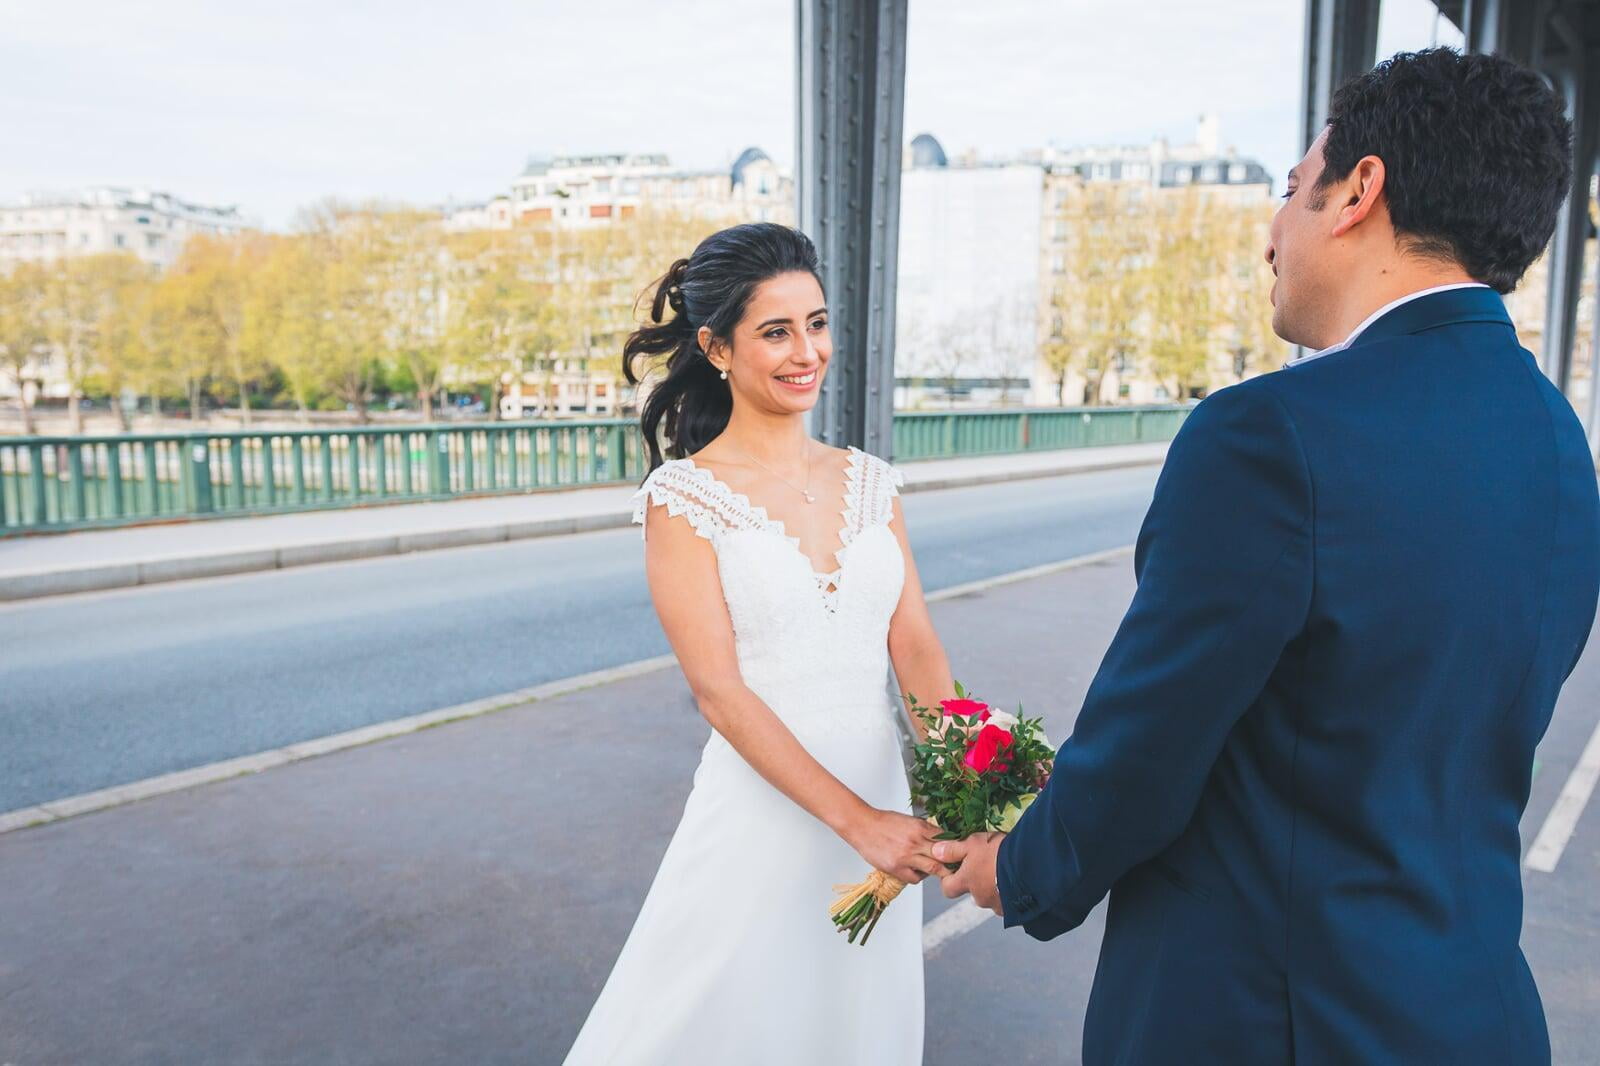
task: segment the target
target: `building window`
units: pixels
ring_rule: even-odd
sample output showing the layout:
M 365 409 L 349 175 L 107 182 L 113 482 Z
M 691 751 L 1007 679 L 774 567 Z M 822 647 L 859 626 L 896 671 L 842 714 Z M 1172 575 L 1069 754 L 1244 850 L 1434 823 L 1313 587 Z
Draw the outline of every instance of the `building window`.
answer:
M 612 205 L 608 204 L 595 204 L 589 206 L 589 218 L 609 218 L 612 214 Z
M 125 247 L 125 236 L 119 233 L 114 236 L 114 247 L 121 248 Z

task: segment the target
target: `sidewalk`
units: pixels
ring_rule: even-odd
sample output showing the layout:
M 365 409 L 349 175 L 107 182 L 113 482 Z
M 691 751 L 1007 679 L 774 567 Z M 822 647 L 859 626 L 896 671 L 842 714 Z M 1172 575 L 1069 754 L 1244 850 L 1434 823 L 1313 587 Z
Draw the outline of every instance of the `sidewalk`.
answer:
M 183 791 L 0 835 L 0 868 L 7 872 L 0 917 L 0 1063 L 346 1063 L 445 1062 L 558 1064 L 620 950 L 679 816 L 708 730 L 672 664 L 616 681 Z M 960 676 L 984 695 L 1043 714 L 1048 735 L 1063 739 L 1134 588 L 1127 552 L 1060 572 L 938 597 L 931 610 Z M 1005 1027 L 975 1025 L 960 1011 L 929 1009 L 926 1063 L 941 1066 L 981 1062 L 1075 1062 L 1101 928 L 1098 911 L 1082 929 L 1045 945 L 983 920 L 927 956 L 927 1001 L 1003 1003 L 1012 1014 Z M 1591 999 L 1600 971 L 1600 915 L 1594 904 L 1600 822 L 1587 818 L 1555 875 L 1525 874 L 1527 910 L 1523 941 L 1550 1019 L 1556 1062 L 1584 1062 L 1600 1034 Z M 1589 733 L 1600 688 L 1600 648 L 1594 648 L 1567 686 L 1550 737 Z M 947 913 L 942 895 L 926 891 L 925 919 Z M 761 870 L 731 889 L 759 892 Z M 1547 809 L 1537 797 L 1529 818 L 1536 827 Z M 1547 766 L 1566 756 L 1541 748 Z
M 630 522 L 631 485 L 388 505 L 280 515 L 197 521 L 0 539 L 0 601 L 6 601 L 513 540 L 618 527 Z M 908 492 L 1157 464 L 1165 458 L 1167 443 L 1156 443 L 905 463 Z

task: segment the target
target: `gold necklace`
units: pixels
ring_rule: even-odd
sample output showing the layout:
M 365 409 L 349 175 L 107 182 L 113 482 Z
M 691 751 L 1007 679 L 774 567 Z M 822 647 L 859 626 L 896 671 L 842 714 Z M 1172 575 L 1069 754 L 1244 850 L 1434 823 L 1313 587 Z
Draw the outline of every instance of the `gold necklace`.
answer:
M 742 451 L 750 461 L 792 489 L 800 493 L 807 504 L 815 503 L 815 498 L 809 489 L 811 477 L 811 456 L 809 447 L 807 451 L 805 488 L 800 488 L 762 463 L 742 447 Z

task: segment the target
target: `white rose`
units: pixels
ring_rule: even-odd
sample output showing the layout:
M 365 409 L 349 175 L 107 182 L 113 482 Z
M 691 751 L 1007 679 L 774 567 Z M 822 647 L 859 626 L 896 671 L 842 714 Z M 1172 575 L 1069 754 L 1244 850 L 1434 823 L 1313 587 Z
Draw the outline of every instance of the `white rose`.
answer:
M 1002 814 L 998 827 L 999 831 L 1009 833 L 1014 830 L 1023 813 L 1031 806 L 1037 795 L 1031 793 L 1020 797 L 1020 806 L 1007 808 Z
M 1017 726 L 1019 719 L 1014 715 L 1004 711 L 991 708 L 989 720 L 984 724 L 995 725 L 1007 731 L 1011 731 Z

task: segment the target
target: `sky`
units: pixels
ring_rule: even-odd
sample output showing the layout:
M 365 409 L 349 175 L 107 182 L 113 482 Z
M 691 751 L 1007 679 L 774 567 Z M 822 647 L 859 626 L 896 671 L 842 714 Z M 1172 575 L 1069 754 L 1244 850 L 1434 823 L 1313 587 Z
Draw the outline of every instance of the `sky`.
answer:
M 0 204 L 29 192 L 111 184 L 159 189 L 205 203 L 232 204 L 271 229 L 290 226 L 297 209 L 330 196 L 430 204 L 479 200 L 504 191 L 531 154 L 661 150 L 683 167 L 720 167 L 754 144 L 786 167 L 794 162 L 794 0 L 705 0 L 667 5 L 654 0 L 392 2 L 133 0 L 51 3 L 46 0 L 0 0 Z M 1157 135 L 1188 141 L 1201 111 L 1219 114 L 1223 143 L 1263 162 L 1278 179 L 1295 161 L 1304 3 L 1299 0 L 910 0 L 905 135 L 932 131 L 952 155 L 970 148 L 992 158 L 1048 144 L 1142 143 Z M 1378 53 L 1426 46 L 1435 40 L 1435 14 L 1429 0 L 1384 0 Z M 1459 44 L 1460 36 L 1443 22 L 1438 43 Z

